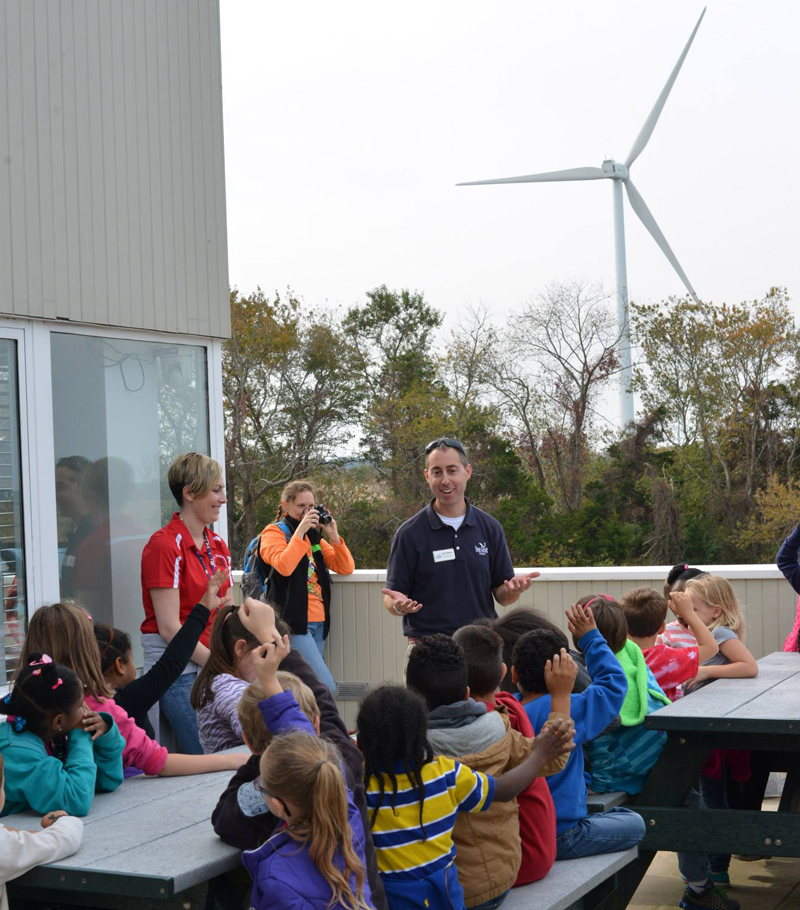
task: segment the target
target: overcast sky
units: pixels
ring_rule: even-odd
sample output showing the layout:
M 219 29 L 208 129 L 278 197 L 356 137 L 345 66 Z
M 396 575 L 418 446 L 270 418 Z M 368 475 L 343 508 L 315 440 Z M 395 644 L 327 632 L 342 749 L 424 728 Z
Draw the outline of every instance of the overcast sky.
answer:
M 311 306 L 362 301 L 365 291 L 380 284 L 416 289 L 454 320 L 467 304 L 482 301 L 500 314 L 516 307 L 551 281 L 580 277 L 615 288 L 611 181 L 455 188 L 455 182 L 599 164 L 609 155 L 623 162 L 702 11 L 702 3 L 683 0 L 547 3 L 542 0 L 490 4 L 473 0 L 408 0 L 398 5 L 350 0 L 288 3 L 222 0 L 221 19 L 230 282 L 244 291 L 290 287 Z M 761 296 L 773 284 L 800 295 L 797 214 L 800 197 L 800 4 L 785 0 L 719 0 L 712 2 L 648 146 L 632 168 L 632 177 L 701 298 L 734 302 Z M 652 301 L 683 292 L 682 283 L 625 201 L 629 287 L 632 298 Z

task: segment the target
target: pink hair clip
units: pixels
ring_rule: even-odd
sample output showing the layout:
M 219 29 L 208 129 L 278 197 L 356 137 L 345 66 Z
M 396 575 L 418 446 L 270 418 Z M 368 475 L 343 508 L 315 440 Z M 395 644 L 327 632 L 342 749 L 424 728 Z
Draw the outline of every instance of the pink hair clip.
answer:
M 56 689 L 63 684 L 63 680 L 60 678 L 58 678 L 56 683 L 51 687 L 52 691 Z

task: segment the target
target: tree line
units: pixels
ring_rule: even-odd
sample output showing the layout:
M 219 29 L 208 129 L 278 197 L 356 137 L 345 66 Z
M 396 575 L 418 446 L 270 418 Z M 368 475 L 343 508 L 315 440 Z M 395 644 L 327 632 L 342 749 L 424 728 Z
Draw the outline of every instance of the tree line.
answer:
M 665 564 L 683 560 L 702 564 L 771 561 L 779 542 L 800 516 L 800 338 L 785 289 L 771 288 L 762 299 L 729 306 L 672 297 L 655 305 L 630 305 L 640 418 L 622 433 L 609 406 L 618 378 L 620 336 L 608 296 L 597 287 L 573 281 L 551 285 L 499 322 L 485 307 L 471 308 L 455 326 L 419 292 L 378 287 L 366 293 L 364 302 L 342 309 L 311 309 L 294 294 L 231 293 L 232 337 L 223 348 L 223 379 L 229 538 L 236 563 L 250 539 L 274 518 L 283 485 L 296 477 L 311 477 L 339 524 L 360 568 L 384 567 L 394 530 L 428 499 L 422 474 L 425 444 L 440 436 L 456 436 L 467 446 L 473 466 L 469 497 L 503 523 L 514 564 L 532 566 Z

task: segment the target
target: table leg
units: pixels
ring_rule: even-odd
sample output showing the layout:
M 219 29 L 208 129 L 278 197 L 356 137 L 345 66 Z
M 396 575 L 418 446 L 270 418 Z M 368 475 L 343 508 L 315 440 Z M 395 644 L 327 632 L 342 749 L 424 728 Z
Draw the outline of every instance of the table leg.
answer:
M 800 812 L 800 768 L 794 766 L 788 771 L 783 791 L 779 805 L 779 812 L 787 812 L 796 813 Z

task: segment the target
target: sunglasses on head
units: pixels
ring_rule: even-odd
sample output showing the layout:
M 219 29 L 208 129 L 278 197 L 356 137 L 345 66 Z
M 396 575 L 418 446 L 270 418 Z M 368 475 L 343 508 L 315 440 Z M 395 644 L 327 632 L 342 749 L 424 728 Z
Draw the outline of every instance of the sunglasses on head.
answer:
M 445 437 L 441 437 L 430 442 L 425 449 L 425 456 L 435 449 L 443 445 L 457 450 L 466 455 L 463 445 L 456 439 Z

